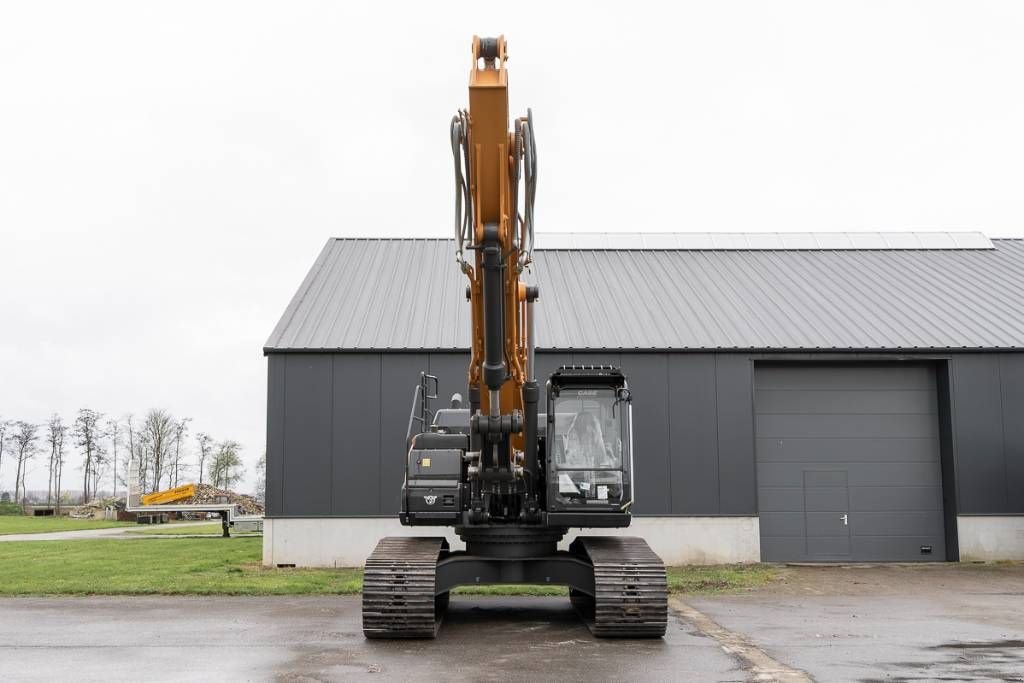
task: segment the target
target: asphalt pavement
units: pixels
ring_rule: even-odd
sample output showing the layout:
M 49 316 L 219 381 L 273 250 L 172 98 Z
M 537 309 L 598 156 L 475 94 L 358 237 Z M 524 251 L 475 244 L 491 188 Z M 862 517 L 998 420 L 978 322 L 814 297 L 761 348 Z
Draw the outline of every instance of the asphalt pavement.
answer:
M 818 681 L 1024 681 L 1024 564 L 939 564 L 818 567 L 798 567 L 784 570 L 784 580 L 763 589 L 736 595 L 716 595 L 690 599 L 686 602 L 727 630 L 743 633 L 773 658 L 805 672 Z
M 747 675 L 709 638 L 691 632 L 689 625 L 674 618 L 664 640 L 594 640 L 564 598 L 496 598 L 454 597 L 437 640 L 368 641 L 360 630 L 360 598 L 350 596 L 309 597 L 184 597 L 13 598 L 0 600 L 0 681 L 106 681 L 139 680 L 156 681 L 267 680 L 312 681 L 360 679 L 385 680 L 525 681 L 552 680 L 635 680 L 744 681 Z
M 1024 681 L 1024 565 L 934 565 L 920 566 L 783 568 L 780 582 L 739 594 L 676 598 L 667 636 L 658 640 L 596 640 L 578 620 L 565 598 L 454 596 L 440 636 L 434 641 L 367 641 L 360 631 L 360 598 L 351 596 L 267 597 L 164 597 L 0 598 L 0 681 L 240 680 L 491 680 L 798 681 Z

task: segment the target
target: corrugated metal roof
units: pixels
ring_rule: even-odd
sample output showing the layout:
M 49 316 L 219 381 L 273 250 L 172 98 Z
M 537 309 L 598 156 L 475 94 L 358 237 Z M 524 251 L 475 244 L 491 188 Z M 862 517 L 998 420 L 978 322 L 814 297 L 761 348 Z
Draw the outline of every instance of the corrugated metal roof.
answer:
M 746 233 L 710 233 L 706 232 L 676 233 L 624 233 L 620 232 L 570 233 L 545 232 L 536 234 L 537 249 L 618 250 L 624 249 L 683 250 L 869 250 L 919 249 L 990 249 L 994 247 L 987 237 L 979 232 L 842 232 L 824 233 L 802 232 Z
M 542 288 L 537 310 L 537 345 L 542 349 L 918 350 L 923 349 L 1024 349 L 1024 241 L 992 240 L 991 248 L 816 250 L 553 249 L 536 251 L 533 279 Z M 466 280 L 455 264 L 453 242 L 441 239 L 333 239 L 328 242 L 266 344 L 265 351 L 466 349 L 469 345 L 469 313 L 464 293 Z

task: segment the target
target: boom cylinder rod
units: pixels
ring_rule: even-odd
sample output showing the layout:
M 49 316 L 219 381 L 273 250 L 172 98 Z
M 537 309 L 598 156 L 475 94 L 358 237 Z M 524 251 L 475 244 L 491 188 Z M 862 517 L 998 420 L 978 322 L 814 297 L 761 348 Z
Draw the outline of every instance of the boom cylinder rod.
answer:
M 494 415 L 501 414 L 497 395 L 507 378 L 504 354 L 504 299 L 502 269 L 502 252 L 498 224 L 489 223 L 484 226 L 483 257 L 484 351 L 483 380 L 489 390 L 490 414 Z

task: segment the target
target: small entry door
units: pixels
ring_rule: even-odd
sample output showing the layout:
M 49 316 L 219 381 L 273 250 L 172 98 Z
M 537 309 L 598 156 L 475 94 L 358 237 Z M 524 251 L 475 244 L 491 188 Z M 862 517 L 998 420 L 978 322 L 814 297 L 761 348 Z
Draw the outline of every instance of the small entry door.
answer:
M 806 555 L 811 558 L 825 560 L 830 558 L 847 559 L 851 553 L 848 471 L 837 470 L 804 470 L 803 474 L 806 541 Z

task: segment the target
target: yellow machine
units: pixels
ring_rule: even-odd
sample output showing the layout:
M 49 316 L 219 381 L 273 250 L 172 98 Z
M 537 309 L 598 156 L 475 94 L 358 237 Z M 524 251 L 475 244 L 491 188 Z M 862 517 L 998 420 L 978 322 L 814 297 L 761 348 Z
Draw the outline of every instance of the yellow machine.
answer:
M 188 484 L 161 491 L 143 495 L 140 500 L 143 505 L 158 505 L 171 503 L 194 497 L 196 493 L 196 486 L 193 484 Z
M 364 566 L 363 633 L 370 638 L 434 637 L 453 586 L 501 583 L 568 585 L 572 602 L 596 636 L 661 637 L 667 625 L 667 586 L 664 565 L 643 539 L 625 536 L 578 536 L 565 552 L 557 545 L 571 527 L 620 528 L 629 526 L 634 496 L 631 395 L 623 372 L 612 366 L 563 366 L 545 379 L 546 413 L 540 413 L 541 388 L 534 374 L 533 308 L 541 290 L 523 279 L 532 261 L 536 154 L 532 113 L 516 119 L 509 128 L 507 46 L 502 38 L 473 38 L 468 110 L 460 110 L 452 120 L 450 132 L 456 183 L 455 226 L 457 263 L 468 278 L 467 295 L 471 312 L 471 358 L 468 372 L 469 406 L 429 411 L 426 374 L 417 389 L 423 433 L 408 435 L 400 518 L 403 525 L 452 527 L 466 545 L 466 551 L 450 551 L 446 537 L 395 537 L 382 539 Z

